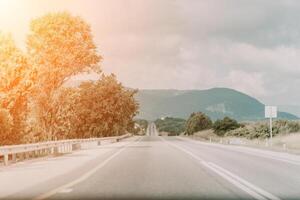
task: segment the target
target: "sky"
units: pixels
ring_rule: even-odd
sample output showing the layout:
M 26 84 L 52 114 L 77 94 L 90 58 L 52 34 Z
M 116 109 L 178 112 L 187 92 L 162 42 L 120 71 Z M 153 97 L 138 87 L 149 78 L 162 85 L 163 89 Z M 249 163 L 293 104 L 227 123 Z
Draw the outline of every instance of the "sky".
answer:
M 206 89 L 216 87 L 228 87 L 238 90 L 254 97 L 266 104 L 277 105 L 289 105 L 300 106 L 300 94 L 299 90 L 300 80 L 300 11 L 300 1 L 295 0 L 172 0 L 0 0 L 0 30 L 4 32 L 11 32 L 19 46 L 24 48 L 30 20 L 50 12 L 67 11 L 74 15 L 79 15 L 91 25 L 95 41 L 99 52 L 104 58 L 101 64 L 104 73 L 114 73 L 125 86 L 143 89 Z

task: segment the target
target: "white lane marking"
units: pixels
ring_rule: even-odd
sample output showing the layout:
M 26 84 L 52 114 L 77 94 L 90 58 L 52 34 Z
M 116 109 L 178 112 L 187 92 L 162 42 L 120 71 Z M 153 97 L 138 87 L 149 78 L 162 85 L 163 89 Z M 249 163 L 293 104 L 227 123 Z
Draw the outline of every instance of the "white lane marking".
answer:
M 281 158 L 269 155 L 266 155 L 259 152 L 256 153 L 247 151 L 248 150 L 237 150 L 239 149 L 235 150 L 233 148 L 233 151 L 235 151 L 243 153 L 252 155 L 265 158 L 271 159 L 283 162 L 290 163 L 288 164 L 300 165 L 300 162 L 295 161 L 286 159 L 285 158 Z
M 234 149 L 237 148 L 244 148 L 242 147 L 226 146 L 218 144 L 201 142 L 199 141 L 194 141 L 190 139 L 179 137 L 177 136 L 178 139 L 187 141 L 192 143 L 209 146 L 216 146 L 216 147 L 225 149 L 229 150 L 246 154 L 254 155 L 254 156 L 266 158 L 275 160 L 279 161 L 284 162 L 295 165 L 300 165 L 300 161 L 298 161 L 286 158 L 278 157 L 277 157 L 273 155 L 269 155 L 263 152 L 262 151 L 264 150 L 259 150 L 262 152 L 250 152 L 253 151 L 259 151 L 256 149 L 251 150 L 249 149 Z
M 73 189 L 71 188 L 66 188 L 57 192 L 60 193 L 69 193 L 73 191 Z
M 279 198 L 275 196 L 270 193 L 265 191 L 258 187 L 250 183 L 234 174 L 223 168 L 222 168 L 219 166 L 213 163 L 208 163 L 212 166 L 234 178 L 243 184 L 252 189 L 263 195 L 268 198 L 274 200 L 279 200 Z
M 266 200 L 268 199 L 264 197 L 252 190 L 246 186 L 242 184 L 241 184 L 236 180 L 229 176 L 221 172 L 210 165 L 210 163 L 206 162 L 202 162 L 202 165 L 206 166 L 208 168 L 214 172 L 219 175 L 226 180 L 238 188 L 239 188 L 250 195 L 251 196 L 255 199 L 262 200 Z
M 33 199 L 36 200 L 42 200 L 50 197 L 54 195 L 67 188 L 70 188 L 79 183 L 89 178 L 90 177 L 100 169 L 103 167 L 110 161 L 117 156 L 123 151 L 125 150 L 128 145 L 126 145 L 120 149 L 102 162 L 94 168 L 92 169 L 88 172 L 84 174 L 80 177 L 78 179 L 74 180 L 71 182 L 63 185 L 59 187 L 41 195 Z M 141 138 L 133 142 L 139 142 L 142 138 L 141 136 Z M 132 143 L 131 141 L 130 143 Z
M 207 162 L 205 161 L 201 158 L 190 151 L 189 151 L 178 145 L 173 144 L 167 141 L 163 138 L 161 138 L 163 141 L 176 148 L 184 152 L 201 163 L 201 164 L 214 172 L 222 177 L 229 182 L 237 187 L 247 193 L 255 199 L 260 200 L 265 200 L 270 199 L 275 200 L 279 200 L 281 199 L 268 192 L 256 186 L 236 175 L 230 172 L 211 162 Z

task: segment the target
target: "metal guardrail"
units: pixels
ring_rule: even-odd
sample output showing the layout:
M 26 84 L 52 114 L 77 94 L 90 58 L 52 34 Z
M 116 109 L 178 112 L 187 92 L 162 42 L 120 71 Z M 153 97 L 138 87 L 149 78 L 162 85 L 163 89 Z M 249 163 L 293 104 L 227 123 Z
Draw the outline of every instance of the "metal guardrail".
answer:
M 99 138 L 77 139 L 62 140 L 36 143 L 28 144 L 14 145 L 0 146 L 0 157 L 4 157 L 3 158 L 4 165 L 8 165 L 10 160 L 13 162 L 17 162 L 17 156 L 19 156 L 20 160 L 31 157 L 38 157 L 42 155 L 56 154 L 61 153 L 68 153 L 74 150 L 79 150 L 83 144 L 88 143 L 95 143 L 100 146 L 102 141 L 108 141 L 117 142 L 123 139 L 131 136 L 131 134 L 126 134 L 121 136 L 107 137 Z

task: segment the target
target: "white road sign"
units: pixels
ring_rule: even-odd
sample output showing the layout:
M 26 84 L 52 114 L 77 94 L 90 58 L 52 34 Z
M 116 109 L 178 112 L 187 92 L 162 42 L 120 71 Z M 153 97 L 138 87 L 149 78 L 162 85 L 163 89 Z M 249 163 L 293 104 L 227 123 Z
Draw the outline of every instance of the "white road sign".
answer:
M 265 106 L 265 118 L 277 118 L 277 107 L 275 106 Z

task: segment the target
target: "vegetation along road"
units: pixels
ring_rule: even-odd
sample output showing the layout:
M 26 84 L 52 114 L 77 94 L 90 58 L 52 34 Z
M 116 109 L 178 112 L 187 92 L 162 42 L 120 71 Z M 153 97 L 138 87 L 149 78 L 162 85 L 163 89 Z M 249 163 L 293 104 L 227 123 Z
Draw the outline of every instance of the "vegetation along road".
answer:
M 24 185 L 14 190 L 9 193 L 3 189 L 1 198 L 8 198 L 27 197 L 31 199 L 81 199 L 85 197 L 112 199 L 132 199 L 149 198 L 178 199 L 187 198 L 194 199 L 203 198 L 216 199 L 220 198 L 239 199 L 282 199 L 300 196 L 299 186 L 300 182 L 298 175 L 300 168 L 300 157 L 295 155 L 275 153 L 256 149 L 200 142 L 180 137 L 165 137 L 157 136 L 157 131 L 154 124 L 150 124 L 147 136 L 137 136 L 126 139 L 118 143 L 103 145 L 90 150 L 79 151 L 72 154 L 43 161 L 26 162 L 22 164 L 9 166 L 9 170 L 0 173 L 1 185 L 5 184 L 5 177 L 13 176 L 17 178 L 16 174 L 19 174 L 18 178 L 20 182 L 33 174 L 39 175 L 39 180 L 30 182 L 38 184 Z M 8 196 L 3 196 L 6 192 Z

